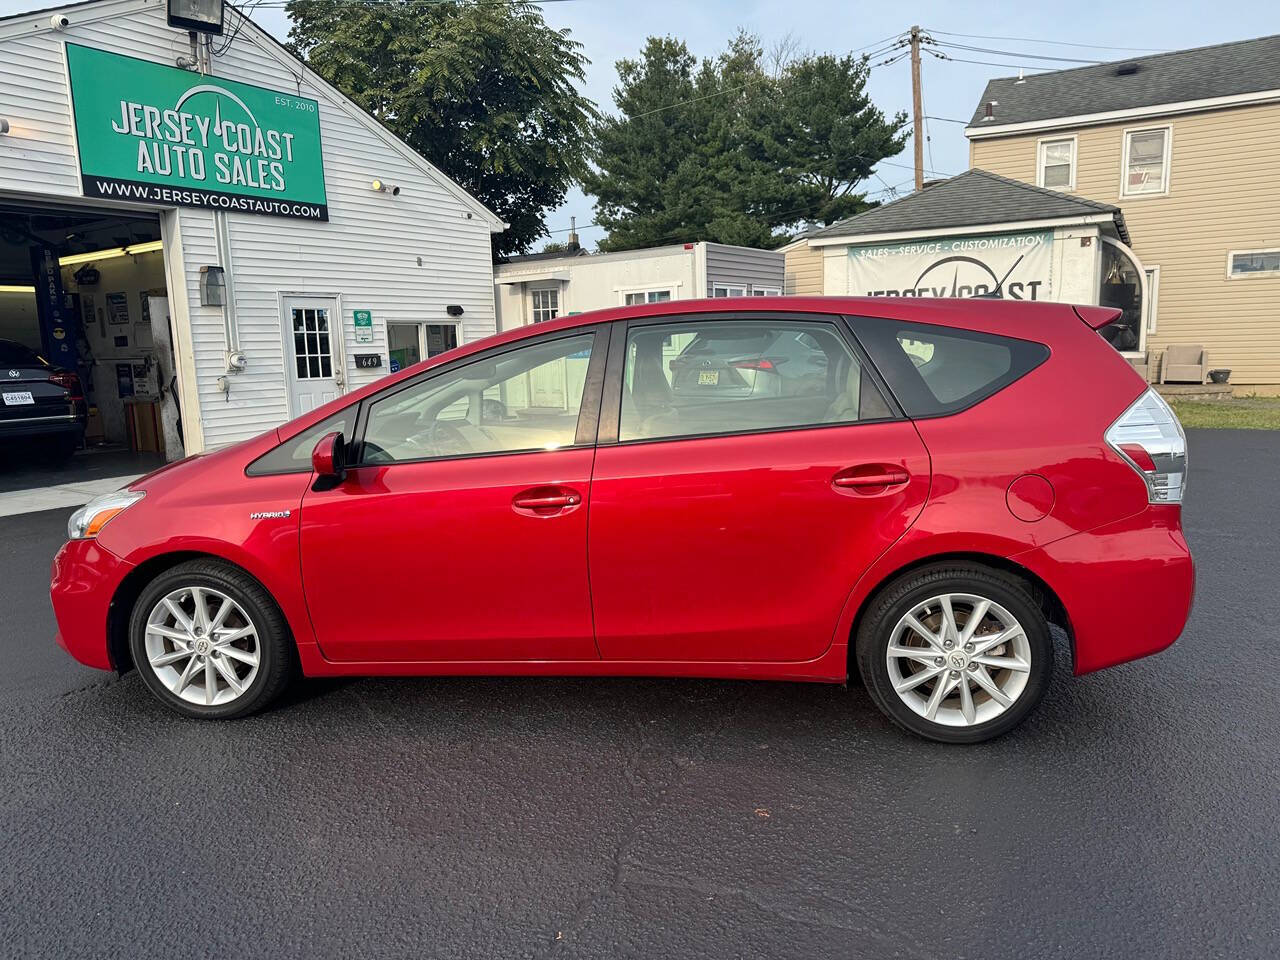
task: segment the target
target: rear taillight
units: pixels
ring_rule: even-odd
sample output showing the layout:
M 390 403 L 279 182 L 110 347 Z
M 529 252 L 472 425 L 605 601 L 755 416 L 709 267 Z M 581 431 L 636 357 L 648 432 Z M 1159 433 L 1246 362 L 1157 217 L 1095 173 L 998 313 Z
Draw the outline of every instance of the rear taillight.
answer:
M 785 358 L 779 358 L 775 359 L 767 358 L 755 358 L 733 361 L 729 364 L 732 368 L 772 372 L 776 371 L 776 367 L 781 363 L 785 361 Z
M 80 382 L 77 374 L 66 372 L 55 372 L 48 375 L 48 381 L 66 389 L 73 395 L 79 395 L 81 392 Z
M 1149 389 L 1106 430 L 1105 439 L 1139 474 L 1148 488 L 1149 503 L 1181 503 L 1185 489 L 1187 464 L 1187 445 L 1184 431 L 1175 413 L 1155 390 Z

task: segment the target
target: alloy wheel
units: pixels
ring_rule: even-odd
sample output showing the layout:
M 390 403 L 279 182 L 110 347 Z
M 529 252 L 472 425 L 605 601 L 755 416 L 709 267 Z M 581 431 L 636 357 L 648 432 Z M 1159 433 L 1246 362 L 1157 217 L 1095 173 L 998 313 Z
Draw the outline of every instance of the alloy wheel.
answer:
M 1031 673 L 1031 644 L 1021 625 L 1009 611 L 991 599 L 972 594 L 951 593 L 934 596 L 916 605 L 900 619 L 892 632 L 886 652 L 889 679 L 898 697 L 914 712 L 928 721 L 952 727 L 970 727 L 993 720 L 1010 709 L 1026 689 Z
M 187 586 L 172 591 L 160 599 L 151 610 L 144 629 L 145 651 L 152 671 L 171 693 L 192 704 L 214 706 L 234 702 L 248 690 L 257 676 L 262 652 L 257 629 L 240 604 L 225 593 L 210 587 Z

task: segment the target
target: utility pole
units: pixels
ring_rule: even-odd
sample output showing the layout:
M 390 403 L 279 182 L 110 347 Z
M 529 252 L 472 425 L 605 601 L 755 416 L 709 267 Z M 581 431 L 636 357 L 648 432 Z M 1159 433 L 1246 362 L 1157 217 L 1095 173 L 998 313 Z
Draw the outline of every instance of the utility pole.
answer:
M 924 173 L 924 142 L 922 106 L 920 49 L 921 35 L 920 26 L 913 25 L 910 32 L 911 72 L 914 127 L 913 137 L 914 145 L 914 160 L 915 188 L 917 192 L 923 189 Z

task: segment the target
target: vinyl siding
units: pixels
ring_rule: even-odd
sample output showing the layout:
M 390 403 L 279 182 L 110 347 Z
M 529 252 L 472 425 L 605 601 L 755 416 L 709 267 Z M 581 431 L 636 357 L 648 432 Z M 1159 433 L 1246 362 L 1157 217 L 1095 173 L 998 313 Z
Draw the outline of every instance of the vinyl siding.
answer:
M 790 295 L 820 295 L 824 294 L 823 271 L 823 249 L 801 245 L 785 252 L 784 256 L 785 268 L 785 294 Z
M 176 214 L 185 291 L 169 290 L 171 299 L 186 295 L 174 314 L 189 321 L 204 444 L 218 447 L 284 423 L 291 415 L 282 330 L 281 301 L 283 295 L 338 295 L 341 308 L 347 390 L 377 378 L 387 370 L 355 370 L 353 352 L 386 354 L 386 321 L 448 322 L 446 305 L 462 305 L 462 340 L 470 341 L 496 332 L 489 221 L 477 205 L 385 131 L 374 129 L 350 102 L 315 80 L 268 39 L 247 25 L 224 56 L 214 58 L 212 74 L 319 100 L 330 222 L 323 223 L 229 213 L 226 218 L 232 256 L 228 269 L 235 299 L 239 346 L 249 360 L 246 372 L 230 375 L 230 397 L 217 390 L 227 351 L 222 308 L 198 306 L 200 266 L 219 263 L 213 212 L 180 208 Z M 167 64 L 187 51 L 186 35 L 167 26 L 162 0 L 107 0 L 94 6 L 67 9 L 72 25 L 62 33 L 48 29 L 48 13 L 0 24 L 0 101 L 13 129 L 0 140 L 0 195 L 80 197 L 62 45 L 65 40 Z M 372 310 L 375 342 L 355 345 L 352 310 Z M 401 187 L 399 197 L 369 189 L 374 176 Z
M 706 243 L 706 273 L 708 294 L 716 283 L 753 287 L 760 286 L 782 289 L 784 285 L 784 259 L 782 254 L 774 251 L 712 243 Z
M 1199 344 L 1208 348 L 1211 367 L 1231 367 L 1233 384 L 1270 384 L 1280 382 L 1280 276 L 1227 280 L 1228 251 L 1280 247 L 1280 166 L 1274 162 L 1280 143 L 1280 105 L 1264 105 L 1082 128 L 1052 135 L 1077 135 L 1076 195 L 1121 206 L 1136 252 L 1146 267 L 1159 266 L 1158 329 L 1146 339 L 1153 378 L 1164 349 L 1171 344 Z M 1170 181 L 1167 196 L 1120 197 L 1125 130 L 1164 126 L 1171 127 Z M 1037 133 L 970 141 L 970 165 L 1035 184 Z

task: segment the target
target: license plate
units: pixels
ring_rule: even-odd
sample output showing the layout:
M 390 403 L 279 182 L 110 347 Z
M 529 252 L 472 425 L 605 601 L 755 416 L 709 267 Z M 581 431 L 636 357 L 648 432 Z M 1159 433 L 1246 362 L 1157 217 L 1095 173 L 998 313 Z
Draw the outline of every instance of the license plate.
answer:
M 4 404 L 8 406 L 25 405 L 31 405 L 35 403 L 32 392 L 3 392 L 3 398 Z
M 699 371 L 697 381 L 697 385 L 718 385 L 719 375 L 719 371 Z

